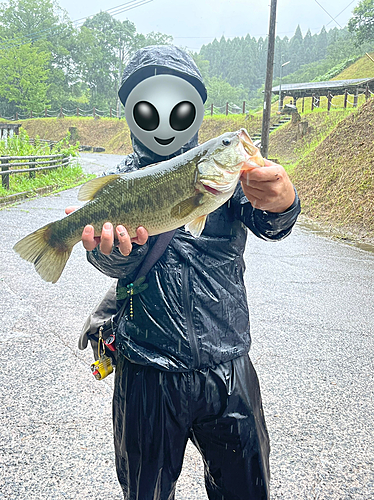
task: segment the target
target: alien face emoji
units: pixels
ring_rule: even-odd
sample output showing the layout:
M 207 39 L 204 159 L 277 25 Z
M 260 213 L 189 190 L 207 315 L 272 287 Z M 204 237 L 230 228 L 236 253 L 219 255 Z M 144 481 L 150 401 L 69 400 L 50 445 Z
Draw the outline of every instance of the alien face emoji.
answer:
M 130 93 L 125 103 L 125 117 L 131 131 L 147 148 L 159 155 L 164 156 L 170 155 L 177 151 L 193 137 L 200 127 L 204 116 L 204 106 L 200 95 L 193 85 L 182 78 L 172 75 L 161 74 L 148 78 L 139 83 Z

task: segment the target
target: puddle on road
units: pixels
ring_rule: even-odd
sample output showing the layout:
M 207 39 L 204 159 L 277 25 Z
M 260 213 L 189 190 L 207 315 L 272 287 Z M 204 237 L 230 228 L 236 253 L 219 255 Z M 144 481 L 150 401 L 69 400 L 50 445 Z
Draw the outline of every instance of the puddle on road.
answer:
M 298 220 L 297 224 L 301 229 L 306 231 L 331 240 L 336 241 L 349 246 L 357 248 L 364 251 L 374 253 L 374 244 L 366 243 L 349 237 L 344 235 L 337 229 L 324 227 L 317 223 L 315 223 L 302 217 Z

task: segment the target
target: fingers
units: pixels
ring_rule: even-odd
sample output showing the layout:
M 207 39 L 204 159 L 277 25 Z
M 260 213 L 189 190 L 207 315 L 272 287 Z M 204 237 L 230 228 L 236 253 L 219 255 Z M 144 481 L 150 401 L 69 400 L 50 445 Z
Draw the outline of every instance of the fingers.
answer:
M 101 237 L 95 237 L 94 226 L 90 225 L 85 226 L 82 235 L 82 242 L 84 247 L 87 251 L 91 251 L 99 245 L 100 245 L 100 250 L 103 254 L 108 255 L 111 253 L 113 247 L 114 239 L 113 231 L 113 227 L 111 223 L 108 222 L 103 225 Z
M 132 250 L 132 243 L 135 243 L 139 245 L 143 245 L 147 242 L 148 238 L 148 233 L 144 227 L 137 228 L 137 236 L 131 239 L 125 227 L 119 224 L 116 229 L 116 236 L 119 242 L 118 247 L 120 251 L 124 256 L 128 256 Z
M 75 206 L 68 206 L 70 207 L 66 207 L 65 210 L 66 215 L 68 215 L 79 208 L 81 207 Z
M 99 239 L 95 238 L 94 233 L 94 227 L 91 225 L 87 225 L 84 229 L 82 235 L 82 241 L 84 248 L 88 251 L 92 251 L 99 243 Z
M 122 255 L 127 256 L 131 253 L 132 247 L 131 239 L 125 227 L 121 225 L 120 225 L 116 227 L 116 239 L 117 237 L 119 243 L 117 245 Z
M 113 226 L 110 222 L 106 222 L 103 226 L 101 234 L 101 237 L 95 237 L 94 228 L 92 225 L 86 225 L 82 234 L 82 242 L 84 247 L 87 251 L 91 251 L 99 245 L 100 245 L 100 252 L 107 256 L 112 252 L 115 239 L 117 240 L 116 245 L 122 255 L 127 256 L 132 252 L 132 243 L 135 243 L 139 245 L 144 245 L 148 239 L 148 233 L 144 227 L 139 227 L 137 230 L 137 236 L 131 239 L 126 229 L 123 225 L 118 225 L 114 231 Z
M 254 208 L 271 212 L 283 212 L 291 206 L 295 198 L 295 193 L 291 182 L 286 172 L 282 166 L 265 159 L 265 167 L 261 168 L 256 168 L 246 172 L 244 171 L 240 179 L 242 183 L 242 188 L 244 193 Z
M 147 242 L 148 238 L 148 233 L 146 229 L 143 227 L 141 226 L 137 228 L 137 237 L 132 240 L 134 242 L 138 244 L 139 245 L 143 245 Z
M 279 165 L 274 164 L 260 168 L 254 168 L 247 171 L 243 171 L 242 176 L 241 174 L 240 180 L 248 185 L 254 182 L 272 182 L 283 176 L 284 176 L 285 172 L 283 167 Z
M 102 230 L 100 242 L 100 250 L 104 255 L 108 255 L 112 252 L 114 241 L 114 236 L 113 225 L 109 222 L 107 222 L 103 225 Z

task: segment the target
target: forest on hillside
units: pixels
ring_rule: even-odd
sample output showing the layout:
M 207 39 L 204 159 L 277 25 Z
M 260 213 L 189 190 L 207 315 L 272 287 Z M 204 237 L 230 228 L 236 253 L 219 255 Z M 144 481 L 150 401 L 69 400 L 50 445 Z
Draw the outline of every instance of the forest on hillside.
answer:
M 331 79 L 360 57 L 374 48 L 374 40 L 357 45 L 355 34 L 349 31 L 347 27 L 342 29 L 334 28 L 327 31 L 324 26 L 319 33 L 312 35 L 310 29 L 303 35 L 298 25 L 292 38 L 285 38 L 276 37 L 275 46 L 273 78 L 274 86 L 279 84 L 281 65 L 290 62 L 282 68 L 282 82 L 289 83 L 309 82 L 317 80 L 322 81 Z M 262 38 L 256 39 L 248 35 L 244 38 L 236 38 L 229 40 L 222 38 L 202 47 L 198 57 L 207 61 L 207 77 L 226 80 L 237 91 L 237 99 L 257 101 L 263 87 L 265 79 L 267 59 L 268 40 Z M 217 97 L 210 95 L 211 99 L 218 103 Z
M 127 20 L 119 21 L 110 8 L 75 24 L 55 0 L 11 0 L 0 4 L 0 116 L 5 117 L 27 117 L 30 113 L 41 114 L 47 109 L 66 111 L 79 108 L 81 114 L 95 107 L 98 111 L 112 108 L 115 115 L 119 105 L 117 95 L 123 69 L 131 56 L 140 48 L 148 45 L 173 43 L 173 38 L 167 34 L 153 32 L 146 34 L 138 33 L 135 24 Z M 374 49 L 374 0 L 362 0 L 354 11 L 348 27 L 341 29 L 335 28 L 327 30 L 324 26 L 318 34 L 312 34 L 309 29 L 304 35 L 298 25 L 292 38 L 276 38 L 274 68 L 274 86 L 278 83 L 281 65 L 290 61 L 283 69 L 282 82 L 295 82 L 330 79 L 359 57 Z M 219 107 L 228 101 L 239 108 L 244 100 L 252 107 L 261 105 L 267 58 L 267 38 L 256 38 L 249 35 L 230 39 L 223 37 L 203 46 L 199 52 L 192 54 L 204 78 L 208 91 L 207 107 L 212 103 Z

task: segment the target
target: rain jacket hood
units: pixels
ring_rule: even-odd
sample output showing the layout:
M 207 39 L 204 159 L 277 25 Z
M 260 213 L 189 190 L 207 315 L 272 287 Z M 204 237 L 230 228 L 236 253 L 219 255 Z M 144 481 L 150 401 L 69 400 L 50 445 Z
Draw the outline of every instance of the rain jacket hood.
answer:
M 162 74 L 168 74 L 178 76 L 184 79 L 193 85 L 199 93 L 204 103 L 207 97 L 207 92 L 201 74 L 192 58 L 186 53 L 175 46 L 167 45 L 155 45 L 146 47 L 137 51 L 124 70 L 121 87 L 118 93 L 120 99 L 123 105 L 125 105 L 128 95 L 138 83 L 152 76 Z
M 167 45 L 158 45 L 156 46 L 148 46 L 137 51 L 124 70 L 121 87 L 118 93 L 121 102 L 125 106 L 127 98 L 130 93 L 140 82 L 157 74 L 168 74 L 180 77 L 184 79 L 193 85 L 199 93 L 204 103 L 208 95 L 201 75 L 193 59 L 187 54 L 175 46 Z M 167 156 L 161 156 L 150 150 L 131 132 L 131 139 L 134 152 L 131 156 L 131 162 L 135 168 L 141 168 L 148 165 L 169 159 L 187 151 L 192 148 L 198 145 L 198 132 L 193 136 L 182 148 Z M 120 169 L 126 163 L 121 162 Z

